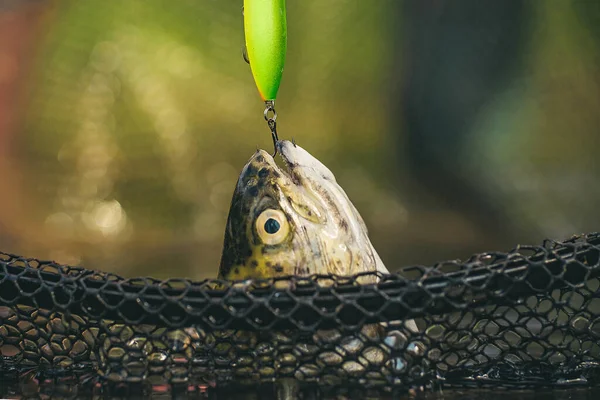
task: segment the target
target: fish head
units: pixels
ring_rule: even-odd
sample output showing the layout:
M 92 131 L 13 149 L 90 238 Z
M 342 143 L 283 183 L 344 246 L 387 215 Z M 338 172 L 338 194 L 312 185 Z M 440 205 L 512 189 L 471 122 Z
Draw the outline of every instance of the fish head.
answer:
M 223 250 L 219 272 L 219 278 L 233 280 L 293 275 L 332 274 L 347 276 L 362 272 L 377 271 L 388 273 L 369 239 L 367 228 L 362 218 L 329 169 L 304 149 L 288 141 L 279 141 L 276 145 L 284 165 L 280 168 L 271 155 L 263 150 L 257 150 L 243 168 L 235 188 L 226 227 Z

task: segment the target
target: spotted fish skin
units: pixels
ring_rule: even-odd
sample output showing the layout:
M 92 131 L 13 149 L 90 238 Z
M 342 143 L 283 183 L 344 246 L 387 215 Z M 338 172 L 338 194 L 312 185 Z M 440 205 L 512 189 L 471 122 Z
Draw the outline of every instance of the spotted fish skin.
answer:
M 322 274 L 332 274 L 346 276 L 369 272 L 389 273 L 370 241 L 367 228 L 361 216 L 328 168 L 301 147 L 288 141 L 279 141 L 276 146 L 285 166 L 281 169 L 270 154 L 258 149 L 243 168 L 234 191 L 225 232 L 223 251 L 218 275 L 220 279 L 241 280 L 254 278 L 265 279 L 278 276 Z M 370 324 L 362 326 L 361 335 L 378 343 L 385 334 L 384 324 Z M 265 215 L 273 215 L 278 221 L 279 230 L 271 236 L 267 232 Z M 376 283 L 376 275 L 368 275 L 356 279 L 361 283 Z M 321 338 L 335 337 L 337 331 L 317 331 L 317 336 Z M 414 320 L 404 321 L 405 328 L 413 332 L 418 331 Z
M 332 172 L 303 148 L 288 141 L 279 141 L 277 145 L 285 167 L 280 168 L 271 155 L 259 149 L 245 165 L 239 177 L 233 196 L 225 234 L 219 277 L 233 280 L 290 275 L 328 274 L 347 275 L 377 270 L 383 273 L 388 272 L 369 239 L 367 227 L 360 215 L 344 191 L 338 184 Z M 283 216 L 282 224 L 287 228 L 287 235 L 276 242 L 266 242 L 260 234 L 261 227 L 257 225 L 260 215 L 266 210 L 275 210 Z

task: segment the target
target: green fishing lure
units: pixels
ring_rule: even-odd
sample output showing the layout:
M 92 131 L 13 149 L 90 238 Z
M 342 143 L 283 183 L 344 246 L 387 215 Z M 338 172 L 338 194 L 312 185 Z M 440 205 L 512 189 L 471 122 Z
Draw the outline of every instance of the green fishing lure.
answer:
M 283 72 L 287 45 L 287 29 L 285 0 L 244 0 L 244 24 L 246 56 L 251 68 L 252 74 L 261 97 L 263 101 L 272 103 L 276 98 Z

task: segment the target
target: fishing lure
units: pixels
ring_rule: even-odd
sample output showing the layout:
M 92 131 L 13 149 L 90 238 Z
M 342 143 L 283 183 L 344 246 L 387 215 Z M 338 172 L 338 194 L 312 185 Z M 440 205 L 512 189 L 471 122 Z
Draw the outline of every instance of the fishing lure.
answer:
M 277 116 L 274 106 L 283 73 L 287 44 L 287 28 L 285 0 L 244 0 L 243 7 L 245 42 L 244 57 L 250 66 L 254 80 L 261 98 L 266 104 L 264 115 L 272 134 L 276 155 L 277 151 L 276 144 L 278 140 L 276 128 L 276 120 Z

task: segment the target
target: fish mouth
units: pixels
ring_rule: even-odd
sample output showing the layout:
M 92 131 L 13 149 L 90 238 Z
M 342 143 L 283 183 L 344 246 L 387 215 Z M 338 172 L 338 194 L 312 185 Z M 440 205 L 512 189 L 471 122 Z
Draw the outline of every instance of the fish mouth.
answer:
M 255 163 L 256 165 L 265 164 L 282 175 L 289 179 L 293 179 L 297 174 L 297 169 L 300 165 L 298 160 L 302 158 L 299 153 L 304 150 L 292 142 L 285 140 L 278 140 L 276 143 L 277 155 L 274 157 L 265 150 L 259 149 L 253 156 L 249 162 L 249 164 Z M 278 163 L 277 156 L 284 163 Z
M 279 172 L 285 172 L 288 177 L 294 180 L 310 177 L 314 179 L 325 179 L 335 182 L 335 178 L 333 174 L 327 167 L 314 157 L 307 151 L 293 142 L 286 140 L 279 140 L 276 144 L 278 152 L 284 162 L 285 170 Z M 270 157 L 274 164 L 276 162 Z
M 330 191 L 332 186 L 337 186 L 336 180 L 332 172 L 318 160 L 300 146 L 287 140 L 279 140 L 276 144 L 279 157 L 275 156 L 275 158 L 265 150 L 258 150 L 252 157 L 246 166 L 246 170 L 242 172 L 239 183 L 240 189 L 246 186 L 245 182 L 255 179 L 256 175 L 260 170 L 265 169 L 275 172 L 275 180 L 279 182 L 278 186 L 285 191 L 289 191 L 291 183 L 297 188 L 302 187 L 306 195 L 311 192 Z

